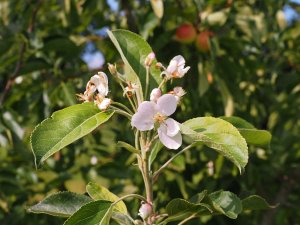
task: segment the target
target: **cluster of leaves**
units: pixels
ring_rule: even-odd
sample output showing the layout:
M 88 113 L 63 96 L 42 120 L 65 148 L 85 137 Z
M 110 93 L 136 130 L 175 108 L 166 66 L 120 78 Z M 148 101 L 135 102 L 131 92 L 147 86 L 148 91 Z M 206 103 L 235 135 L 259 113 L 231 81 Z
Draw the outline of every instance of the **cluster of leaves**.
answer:
M 61 224 L 60 220 L 25 213 L 24 207 L 59 189 L 83 193 L 87 182 L 93 180 L 110 188 L 113 192 L 121 195 L 132 192 L 142 187 L 142 179 L 133 175 L 137 172 L 133 167 L 126 171 L 122 169 L 125 164 L 130 165 L 133 161 L 129 153 L 117 150 L 115 145 L 111 145 L 112 140 L 123 140 L 132 141 L 132 137 L 128 134 L 129 125 L 116 117 L 107 125 L 68 147 L 48 160 L 43 170 L 35 171 L 29 144 L 29 134 L 35 125 L 56 110 L 76 103 L 75 94 L 83 89 L 83 85 L 91 74 L 80 58 L 87 43 L 92 43 L 104 54 L 107 61 L 115 61 L 118 57 L 115 50 L 105 36 L 96 35 L 95 29 L 106 27 L 115 28 L 126 28 L 139 33 L 147 39 L 161 60 L 166 60 L 180 52 L 194 69 L 182 84 L 189 92 L 177 117 L 178 121 L 200 115 L 210 115 L 219 116 L 232 114 L 245 118 L 259 128 L 270 130 L 273 135 L 271 152 L 265 146 L 249 147 L 250 157 L 246 173 L 241 177 L 237 176 L 237 170 L 217 155 L 203 147 L 196 146 L 203 151 L 186 152 L 185 159 L 179 156 L 166 171 L 165 179 L 160 179 L 155 190 L 160 186 L 167 187 L 159 193 L 160 205 L 165 206 L 171 199 L 180 196 L 187 200 L 201 189 L 207 189 L 211 192 L 219 188 L 227 189 L 241 196 L 257 193 L 275 202 L 279 202 L 284 206 L 266 213 L 262 220 L 262 224 L 295 224 L 299 215 L 297 208 L 299 187 L 299 137 L 299 47 L 299 24 L 295 23 L 287 26 L 280 16 L 286 1 L 235 1 L 229 6 L 227 1 L 164 1 L 164 12 L 161 21 L 154 13 L 149 1 L 119 1 L 117 10 L 112 10 L 106 2 L 97 0 L 85 1 L 10 1 L 0 1 L 0 74 L 1 103 L 0 124 L 0 219 L 3 224 Z M 209 53 L 197 52 L 193 45 L 183 45 L 172 39 L 177 27 L 183 22 L 190 22 L 202 29 L 209 29 L 215 33 Z M 249 216 L 245 213 L 234 223 L 247 224 L 258 224 L 262 217 L 261 213 Z M 202 11 L 224 19 L 222 23 L 212 23 L 204 19 L 200 22 L 197 15 Z M 232 224 L 220 217 L 203 217 L 202 223 L 213 224 Z M 158 162 L 154 162 L 154 168 L 166 160 L 171 153 L 160 151 L 157 158 Z M 91 164 L 90 158 L 96 156 L 99 163 L 94 169 Z M 245 126 L 240 129 L 241 134 L 248 131 L 253 126 Z M 137 212 L 136 202 L 129 207 Z M 110 89 L 116 90 L 113 84 Z

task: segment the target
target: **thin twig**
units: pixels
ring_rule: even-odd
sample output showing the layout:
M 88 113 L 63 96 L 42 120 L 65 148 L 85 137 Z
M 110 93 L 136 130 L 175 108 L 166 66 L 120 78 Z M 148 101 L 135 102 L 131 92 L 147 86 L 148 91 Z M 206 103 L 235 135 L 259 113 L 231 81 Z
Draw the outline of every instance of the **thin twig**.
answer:
M 157 181 L 156 180 L 164 168 L 165 168 L 177 157 L 181 154 L 193 147 L 194 147 L 194 144 L 190 144 L 192 145 L 189 145 L 170 158 L 167 162 L 158 169 L 153 175 L 153 181 Z
M 190 217 L 188 217 L 179 223 L 178 225 L 182 225 L 189 221 L 190 220 L 196 218 L 195 214 L 191 215 Z

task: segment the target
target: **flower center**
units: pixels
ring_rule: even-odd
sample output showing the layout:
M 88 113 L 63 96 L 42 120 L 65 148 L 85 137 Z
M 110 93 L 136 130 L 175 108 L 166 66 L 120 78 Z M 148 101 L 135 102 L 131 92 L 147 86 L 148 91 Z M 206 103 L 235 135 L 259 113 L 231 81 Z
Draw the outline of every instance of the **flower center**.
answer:
M 162 115 L 159 113 L 157 113 L 154 117 L 154 119 L 155 121 L 160 123 L 164 121 L 167 117 L 163 115 Z

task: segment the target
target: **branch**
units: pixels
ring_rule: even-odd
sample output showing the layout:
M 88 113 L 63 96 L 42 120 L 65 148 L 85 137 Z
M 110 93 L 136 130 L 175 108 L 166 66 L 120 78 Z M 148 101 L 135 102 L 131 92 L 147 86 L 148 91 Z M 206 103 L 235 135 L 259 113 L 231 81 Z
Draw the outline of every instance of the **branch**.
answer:
M 153 174 L 153 181 L 157 181 L 156 180 L 164 168 L 165 168 L 177 157 L 181 154 L 193 147 L 195 146 L 195 143 L 191 144 L 186 147 L 173 156 L 163 165 Z

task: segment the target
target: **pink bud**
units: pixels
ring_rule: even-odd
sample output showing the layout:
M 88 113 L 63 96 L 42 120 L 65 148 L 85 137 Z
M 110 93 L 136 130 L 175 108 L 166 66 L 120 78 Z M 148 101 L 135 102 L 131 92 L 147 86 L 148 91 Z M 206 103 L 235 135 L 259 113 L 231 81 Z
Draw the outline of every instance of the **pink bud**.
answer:
M 162 93 L 160 89 L 158 88 L 156 88 L 152 90 L 150 96 L 150 100 L 156 102 L 161 95 Z
M 139 211 L 138 215 L 144 220 L 148 218 L 152 213 L 152 205 L 148 203 L 143 203 L 139 210 Z
M 144 64 L 145 62 L 145 66 L 149 66 L 147 67 L 151 66 L 151 63 L 152 65 L 154 58 L 155 60 L 155 54 L 156 53 L 152 52 L 151 53 L 150 52 L 146 58 Z

